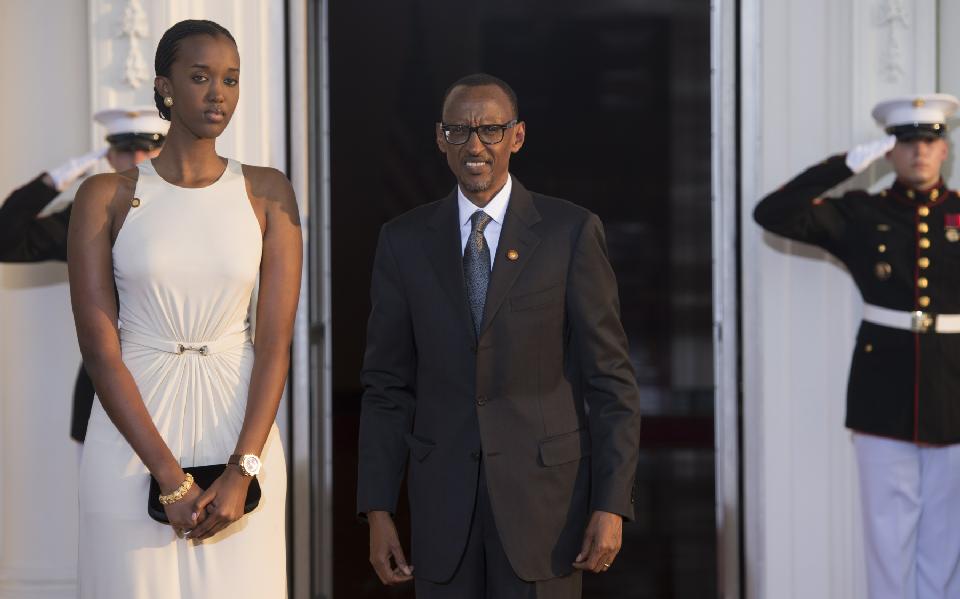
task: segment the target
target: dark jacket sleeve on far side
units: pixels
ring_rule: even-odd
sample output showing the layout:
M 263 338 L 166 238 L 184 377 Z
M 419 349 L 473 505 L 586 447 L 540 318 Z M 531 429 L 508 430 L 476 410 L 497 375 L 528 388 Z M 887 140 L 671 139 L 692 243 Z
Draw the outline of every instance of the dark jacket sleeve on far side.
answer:
M 70 214 L 70 208 L 43 218 L 36 217 L 59 193 L 44 183 L 41 175 L 25 185 L 12 192 L 0 207 L 0 262 L 28 263 L 49 260 L 66 261 L 67 232 Z
M 574 350 L 579 357 L 580 385 L 589 413 L 592 476 L 591 480 L 590 509 L 618 514 L 629 520 L 634 518 L 633 484 L 639 457 L 640 413 L 640 397 L 633 368 L 629 358 L 627 337 L 621 323 L 618 291 L 614 273 L 608 258 L 603 226 L 596 216 L 592 215 L 585 221 L 575 248 L 567 285 L 568 313 Z
M 837 204 L 845 199 L 822 198 L 822 194 L 851 177 L 854 173 L 846 166 L 844 154 L 831 157 L 807 169 L 799 175 L 765 197 L 756 207 L 753 214 L 755 221 L 766 230 L 790 239 L 820 246 L 836 255 L 845 232 L 846 222 L 843 212 Z

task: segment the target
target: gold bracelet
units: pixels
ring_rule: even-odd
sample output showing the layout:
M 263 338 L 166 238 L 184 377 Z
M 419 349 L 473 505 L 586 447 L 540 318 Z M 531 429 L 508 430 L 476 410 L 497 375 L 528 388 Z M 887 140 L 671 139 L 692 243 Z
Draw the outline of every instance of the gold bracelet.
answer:
M 181 500 L 192 487 L 194 482 L 194 478 L 190 473 L 186 473 L 186 478 L 176 490 L 169 494 L 159 496 L 159 500 L 162 505 L 169 505 Z

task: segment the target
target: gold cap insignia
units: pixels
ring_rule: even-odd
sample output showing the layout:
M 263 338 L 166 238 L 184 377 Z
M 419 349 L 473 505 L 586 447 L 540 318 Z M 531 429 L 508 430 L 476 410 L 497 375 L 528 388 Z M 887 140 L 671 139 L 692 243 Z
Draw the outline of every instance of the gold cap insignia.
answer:
M 917 108 L 923 107 L 925 104 L 925 100 L 921 98 L 918 98 L 913 101 L 912 105 Z

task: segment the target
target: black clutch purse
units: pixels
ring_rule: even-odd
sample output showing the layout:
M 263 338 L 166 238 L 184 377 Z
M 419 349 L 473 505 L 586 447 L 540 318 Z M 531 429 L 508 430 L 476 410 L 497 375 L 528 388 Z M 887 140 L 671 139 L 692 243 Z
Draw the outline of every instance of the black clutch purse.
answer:
M 213 464 L 215 465 L 200 466 L 183 468 L 184 472 L 192 475 L 194 479 L 194 484 L 205 490 L 225 471 L 227 464 Z M 165 524 L 169 524 L 164 507 L 158 499 L 161 494 L 159 483 L 152 475 L 148 493 L 147 506 L 148 515 L 155 521 Z M 243 513 L 248 513 L 257 507 L 261 498 L 261 489 L 258 481 L 255 476 L 249 485 Z

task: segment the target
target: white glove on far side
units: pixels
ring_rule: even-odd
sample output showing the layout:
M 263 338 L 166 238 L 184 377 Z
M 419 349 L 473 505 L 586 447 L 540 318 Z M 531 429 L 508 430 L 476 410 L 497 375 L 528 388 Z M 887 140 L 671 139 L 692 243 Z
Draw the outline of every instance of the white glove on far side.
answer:
M 896 142 L 896 136 L 889 135 L 884 138 L 858 145 L 851 149 L 846 155 L 846 164 L 854 174 L 859 174 L 868 168 L 873 162 L 882 157 L 893 148 Z
M 46 171 L 52 180 L 57 191 L 61 192 L 77 179 L 95 166 L 97 162 L 107 154 L 109 148 L 104 148 L 96 150 L 79 157 L 72 158 L 63 164 L 53 169 Z

